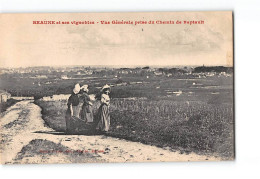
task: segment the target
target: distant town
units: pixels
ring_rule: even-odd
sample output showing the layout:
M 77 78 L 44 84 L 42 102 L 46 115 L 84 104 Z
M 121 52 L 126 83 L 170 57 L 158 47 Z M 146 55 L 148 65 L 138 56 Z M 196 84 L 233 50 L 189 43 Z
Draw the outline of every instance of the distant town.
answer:
M 0 68 L 0 81 L 2 93 L 2 99 L 6 101 L 10 96 L 18 98 L 24 97 L 37 98 L 59 94 L 70 94 L 72 88 L 75 83 L 86 84 L 90 86 L 91 93 L 97 93 L 103 84 L 108 84 L 115 88 L 113 88 L 113 95 L 117 97 L 136 96 L 142 97 L 144 95 L 135 90 L 131 90 L 132 95 L 125 87 L 130 85 L 134 88 L 140 88 L 137 86 L 142 86 L 142 88 L 149 88 L 154 85 L 159 81 L 174 79 L 193 79 L 216 78 L 222 77 L 225 78 L 232 77 L 233 73 L 233 67 L 215 66 L 206 66 L 190 67 L 192 66 L 174 67 L 167 68 L 165 67 L 151 67 L 147 66 L 139 67 L 128 67 L 130 68 L 122 67 L 102 67 L 80 66 L 54 67 L 47 67 L 6 68 Z
M 70 66 L 72 67 L 51 67 L 45 66 L 47 67 L 36 67 L 14 68 L 0 68 L 0 73 L 2 77 L 7 74 L 11 74 L 16 75 L 20 78 L 39 78 L 46 79 L 51 78 L 70 79 L 93 75 L 96 76 L 104 76 L 104 77 L 113 75 L 116 77 L 125 76 L 123 75 L 132 76 L 144 76 L 148 77 L 157 76 L 180 76 L 187 75 L 201 78 L 202 77 L 218 75 L 225 75 L 229 76 L 233 71 L 233 67 L 216 66 L 212 66 L 186 67 L 187 66 L 182 67 L 168 68 L 162 67 L 158 68 L 146 66 L 145 67 L 125 68 L 100 67 Z

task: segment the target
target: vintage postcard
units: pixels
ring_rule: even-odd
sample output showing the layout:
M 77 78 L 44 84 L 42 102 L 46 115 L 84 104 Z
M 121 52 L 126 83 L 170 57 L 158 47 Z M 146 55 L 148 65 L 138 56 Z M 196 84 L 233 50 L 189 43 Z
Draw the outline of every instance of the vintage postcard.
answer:
M 205 161 L 217 161 L 234 160 L 235 155 L 234 136 L 234 118 L 233 17 L 230 11 L 208 11 L 204 12 L 172 12 L 118 13 L 62 13 L 0 14 L 0 110 L 0 159 L 2 164 L 90 163 L 133 162 Z

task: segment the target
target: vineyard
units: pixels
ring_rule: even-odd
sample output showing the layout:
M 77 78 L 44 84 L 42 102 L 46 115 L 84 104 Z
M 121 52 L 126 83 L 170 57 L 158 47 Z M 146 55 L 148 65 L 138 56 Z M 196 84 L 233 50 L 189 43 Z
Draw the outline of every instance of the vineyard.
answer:
M 111 103 L 110 112 L 111 110 L 111 129 L 107 135 L 144 143 L 187 153 L 194 152 L 219 156 L 226 158 L 231 158 L 234 156 L 233 141 L 234 138 L 233 133 L 233 109 L 232 105 L 207 104 L 203 102 L 176 102 L 168 100 L 161 100 L 157 101 L 153 100 L 137 99 L 114 99 Z M 46 101 L 40 100 L 36 102 L 43 110 L 43 117 L 47 125 L 59 131 L 65 131 L 65 119 L 66 101 Z M 94 111 L 96 112 L 100 102 L 94 102 Z

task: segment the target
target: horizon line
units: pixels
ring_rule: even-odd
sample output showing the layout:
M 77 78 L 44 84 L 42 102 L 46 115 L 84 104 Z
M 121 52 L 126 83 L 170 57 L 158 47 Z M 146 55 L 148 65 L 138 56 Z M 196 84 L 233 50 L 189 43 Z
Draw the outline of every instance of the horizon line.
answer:
M 14 68 L 12 69 L 27 68 L 42 68 L 46 67 L 53 68 L 57 68 L 74 67 L 94 67 L 103 68 L 107 67 L 114 68 L 129 68 L 146 67 L 150 67 L 154 68 L 167 67 L 200 67 L 200 66 L 211 67 L 221 66 L 226 67 L 232 67 L 234 66 L 223 65 L 225 64 L 211 65 L 207 65 L 203 64 L 201 65 L 56 65 L 48 66 L 50 65 L 29 66 L 11 67 L 0 67 L 0 69 L 9 69 Z

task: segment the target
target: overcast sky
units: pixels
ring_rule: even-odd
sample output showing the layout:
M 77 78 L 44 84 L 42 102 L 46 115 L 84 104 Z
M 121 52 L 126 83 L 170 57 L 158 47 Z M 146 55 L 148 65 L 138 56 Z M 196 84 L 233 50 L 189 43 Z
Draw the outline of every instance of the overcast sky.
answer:
M 80 14 L 81 13 L 68 14 L 0 14 L 0 67 L 12 67 L 74 65 L 120 65 L 125 66 L 154 65 L 158 66 L 175 65 L 223 65 L 228 66 L 232 65 L 233 44 L 232 35 L 232 12 L 190 12 L 188 13 L 179 12 L 175 13 L 90 13 Z M 33 20 L 76 21 L 90 21 L 99 22 L 102 20 L 112 21 L 113 20 L 124 20 L 139 21 L 160 20 L 164 21 L 169 20 L 175 21 L 192 20 L 203 20 L 205 24 L 189 25 L 179 25 L 175 24 L 163 25 L 158 24 L 148 25 L 103 25 L 99 24 L 91 25 L 33 25 Z

